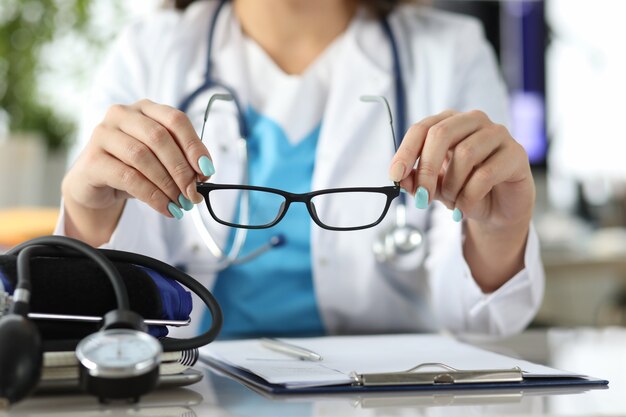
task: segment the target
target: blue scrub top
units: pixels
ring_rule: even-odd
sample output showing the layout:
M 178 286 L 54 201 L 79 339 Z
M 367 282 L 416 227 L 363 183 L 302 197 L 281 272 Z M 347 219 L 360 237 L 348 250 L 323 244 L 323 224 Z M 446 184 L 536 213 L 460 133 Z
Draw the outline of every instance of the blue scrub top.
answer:
M 275 226 L 268 229 L 248 230 L 245 242 L 239 255 L 243 256 L 266 244 L 274 235 L 283 234 L 287 244 L 275 248 L 246 263 L 231 266 L 218 275 L 213 292 L 223 311 L 224 324 L 220 335 L 221 339 L 266 336 L 314 336 L 324 334 L 313 285 L 312 274 L 310 238 L 311 218 L 304 204 L 296 203 L 291 205 L 285 217 Z M 249 107 L 246 113 L 247 122 L 251 129 L 248 144 L 249 181 L 251 185 L 272 187 L 295 193 L 303 193 L 311 190 L 311 182 L 315 159 L 315 151 L 322 123 L 295 144 L 290 143 L 283 129 L 278 124 Z M 252 222 L 260 214 L 251 209 L 250 216 Z M 232 229 L 228 246 L 232 245 L 236 229 Z M 206 317 L 203 328 L 208 328 L 210 317 Z M 255 201 L 249 202 L 253 208 Z

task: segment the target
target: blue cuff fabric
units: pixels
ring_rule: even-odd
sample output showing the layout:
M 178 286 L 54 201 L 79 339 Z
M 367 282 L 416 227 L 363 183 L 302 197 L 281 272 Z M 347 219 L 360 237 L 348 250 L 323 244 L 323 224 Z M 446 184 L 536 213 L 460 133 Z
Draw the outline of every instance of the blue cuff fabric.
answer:
M 162 312 L 161 319 L 172 320 L 185 320 L 189 318 L 192 310 L 192 301 L 191 294 L 187 291 L 175 280 L 167 278 L 152 270 L 144 267 L 141 267 L 154 282 L 158 289 L 161 296 L 162 304 Z M 149 333 L 156 337 L 165 337 L 168 332 L 167 327 L 163 326 L 149 326 Z
M 13 294 L 14 290 L 11 284 L 8 279 L 4 274 L 0 268 L 0 291 L 3 291 L 11 295 Z
M 192 301 L 191 294 L 182 287 L 179 283 L 172 279 L 165 277 L 154 271 L 147 268 L 141 267 L 153 281 L 157 287 L 162 301 L 162 306 L 161 317 L 154 317 L 167 320 L 185 320 L 189 318 L 192 308 Z M 12 296 L 14 289 L 5 274 L 0 269 L 0 289 Z M 148 326 L 149 333 L 157 338 L 164 337 L 168 334 L 168 330 L 166 326 Z

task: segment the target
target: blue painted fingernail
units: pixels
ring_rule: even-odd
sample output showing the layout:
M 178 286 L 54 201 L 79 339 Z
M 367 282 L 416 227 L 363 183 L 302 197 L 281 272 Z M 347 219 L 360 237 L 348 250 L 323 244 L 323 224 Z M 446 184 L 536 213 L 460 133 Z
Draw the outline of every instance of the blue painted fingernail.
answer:
M 453 210 L 452 217 L 455 222 L 459 222 L 462 220 L 463 216 L 463 214 L 461 210 L 457 208 L 456 208 Z
M 174 203 L 173 202 L 169 202 L 167 207 L 169 212 L 178 220 L 182 219 L 183 215 L 183 213 L 181 209 Z
M 188 199 L 181 193 L 178 198 L 178 200 L 180 204 L 185 211 L 190 211 L 193 207 L 193 203 Z
M 208 157 L 203 155 L 198 160 L 198 164 L 200 169 L 203 174 L 204 175 L 208 177 L 212 176 L 215 172 L 215 170 L 214 166 L 212 162 Z
M 421 186 L 416 190 L 415 201 L 416 207 L 419 209 L 425 209 L 428 207 L 429 201 L 429 195 L 428 190 Z

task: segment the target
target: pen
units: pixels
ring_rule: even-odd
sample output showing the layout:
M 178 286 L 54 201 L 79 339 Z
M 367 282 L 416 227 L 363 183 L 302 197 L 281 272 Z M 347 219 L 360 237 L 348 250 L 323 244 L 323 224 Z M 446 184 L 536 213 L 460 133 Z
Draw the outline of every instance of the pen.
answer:
M 318 354 L 308 349 L 284 342 L 276 339 L 268 338 L 261 338 L 260 341 L 261 345 L 265 348 L 304 360 L 315 361 L 321 361 L 323 358 Z

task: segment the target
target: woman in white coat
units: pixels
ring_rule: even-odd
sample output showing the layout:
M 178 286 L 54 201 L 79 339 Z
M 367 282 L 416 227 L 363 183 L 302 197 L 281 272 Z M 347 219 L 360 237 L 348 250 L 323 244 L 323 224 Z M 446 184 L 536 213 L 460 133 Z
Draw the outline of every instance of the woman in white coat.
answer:
M 196 1 L 183 11 L 167 9 L 123 32 L 99 76 L 83 122 L 82 151 L 63 181 L 63 211 L 56 232 L 78 238 L 93 245 L 142 253 L 182 267 L 213 289 L 224 310 L 224 337 L 447 330 L 459 333 L 509 334 L 523 329 L 537 312 L 543 293 L 543 275 L 537 239 L 530 221 L 536 192 L 526 154 L 506 129 L 506 97 L 493 55 L 476 21 L 412 4 L 395 4 L 391 11 L 381 6 L 397 2 L 345 0 L 232 0 L 216 16 L 217 1 Z M 388 186 L 397 181 L 408 195 L 407 221 L 424 231 L 426 259 L 417 252 L 380 266 L 372 252 L 372 245 L 395 221 L 393 206 L 380 225 L 355 232 L 330 231 L 317 226 L 301 204 L 292 204 L 284 219 L 275 228 L 248 231 L 240 255 L 245 257 L 279 234 L 286 242 L 244 262 L 215 271 L 216 260 L 188 212 L 196 204 L 205 228 L 221 248 L 232 246 L 235 232 L 213 220 L 195 187 L 197 179 L 214 183 L 235 184 L 246 183 L 300 193 L 327 188 Z M 232 104 L 222 103 L 211 112 L 201 141 L 204 108 L 214 89 L 203 91 L 191 100 L 184 113 L 177 108 L 206 80 L 208 35 L 212 30 L 211 75 L 237 93 L 249 131 L 247 159 L 242 157 Z M 398 50 L 408 122 L 399 149 L 395 152 L 383 107 L 358 101 L 361 95 L 378 95 L 395 100 L 393 46 Z M 349 217 L 357 224 L 368 210 L 367 202 L 357 200 L 348 214 L 346 206 L 319 207 L 330 220 Z M 235 198 L 212 200 L 215 209 L 235 219 L 241 209 Z M 397 39 L 392 45 L 379 22 L 382 14 Z M 201 311 L 194 311 L 195 324 L 203 322 Z

